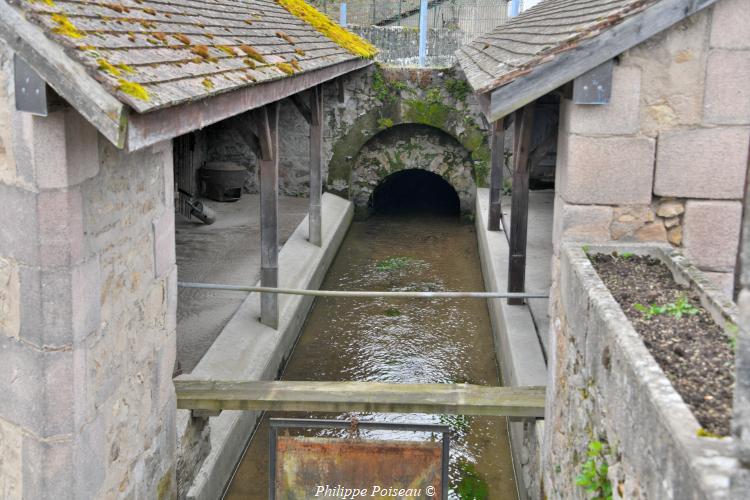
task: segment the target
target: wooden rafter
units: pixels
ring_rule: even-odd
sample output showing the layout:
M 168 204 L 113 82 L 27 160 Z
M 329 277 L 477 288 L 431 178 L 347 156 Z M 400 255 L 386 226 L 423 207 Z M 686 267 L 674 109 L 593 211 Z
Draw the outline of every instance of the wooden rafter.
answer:
M 511 215 L 510 250 L 508 281 L 508 292 L 522 292 L 525 287 L 525 275 L 528 213 L 529 184 L 530 164 L 529 159 L 534 117 L 535 101 L 516 112 L 514 142 L 514 164 Z M 507 304 L 516 305 L 524 304 L 524 299 L 510 298 Z
M 205 411 L 236 410 L 300 411 L 319 412 L 365 411 L 374 412 L 454 414 L 503 416 L 521 418 L 540 418 L 544 417 L 545 387 L 492 387 L 467 384 L 407 384 L 372 382 L 252 381 L 228 381 L 194 380 L 178 377 L 174 382 L 177 395 L 177 408 Z
M 279 103 L 275 102 L 255 111 L 254 116 L 257 126 L 261 154 L 260 163 L 261 247 L 261 286 L 278 287 L 278 163 L 279 159 L 278 148 L 278 131 Z M 278 299 L 277 294 L 261 293 L 261 322 L 274 329 L 278 327 L 278 318 L 279 314 Z

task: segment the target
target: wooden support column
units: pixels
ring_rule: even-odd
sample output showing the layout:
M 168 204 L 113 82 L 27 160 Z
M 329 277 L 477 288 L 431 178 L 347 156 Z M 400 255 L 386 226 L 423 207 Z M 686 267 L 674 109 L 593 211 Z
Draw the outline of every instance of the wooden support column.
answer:
M 525 273 L 526 257 L 528 210 L 530 164 L 529 159 L 534 117 L 534 101 L 516 112 L 514 142 L 514 165 L 512 195 L 508 288 L 508 292 L 523 292 L 525 287 Z M 521 305 L 525 303 L 523 299 L 511 298 L 507 303 L 513 305 Z
M 322 246 L 322 167 L 323 103 L 323 90 L 321 84 L 310 89 L 310 110 L 311 114 L 310 129 L 310 177 L 309 240 L 313 245 Z
M 261 258 L 261 286 L 268 287 L 278 287 L 278 130 L 279 102 L 274 102 L 255 111 L 256 120 L 261 151 L 260 168 L 260 194 Z M 278 294 L 261 293 L 261 323 L 275 329 L 278 327 Z
M 491 148 L 490 196 L 489 212 L 488 217 L 488 231 L 500 231 L 502 212 L 501 202 L 503 182 L 504 152 L 504 144 L 505 134 L 504 119 L 500 119 L 492 123 Z

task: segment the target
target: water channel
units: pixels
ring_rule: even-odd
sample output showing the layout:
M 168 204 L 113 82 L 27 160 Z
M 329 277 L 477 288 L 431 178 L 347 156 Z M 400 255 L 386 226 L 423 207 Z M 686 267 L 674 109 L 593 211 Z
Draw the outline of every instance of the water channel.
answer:
M 498 385 L 499 377 L 486 301 L 473 299 L 404 299 L 400 300 L 323 298 L 316 301 L 283 375 L 285 380 L 341 380 L 416 383 L 464 383 Z M 377 214 L 364 222 L 353 223 L 323 283 L 322 289 L 359 290 L 484 290 L 474 228 L 455 216 L 420 213 Z M 272 413 L 272 417 L 280 416 L 349 419 L 354 415 L 360 420 L 435 423 L 450 424 L 451 430 L 450 483 L 452 499 L 475 498 L 512 499 L 517 497 L 512 468 L 505 418 L 412 414 L 290 414 Z M 268 418 L 266 414 L 249 446 L 225 497 L 231 500 L 267 499 L 268 477 Z M 413 439 L 420 436 L 410 432 L 362 431 L 361 437 L 387 439 Z M 309 431 L 307 435 L 330 436 L 346 435 L 344 431 Z

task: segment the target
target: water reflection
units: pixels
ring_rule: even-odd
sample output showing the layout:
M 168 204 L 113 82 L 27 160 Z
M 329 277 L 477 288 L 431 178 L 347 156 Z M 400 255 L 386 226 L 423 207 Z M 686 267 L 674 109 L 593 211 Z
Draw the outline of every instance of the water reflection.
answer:
M 351 299 L 321 298 L 315 305 L 284 374 L 286 380 L 352 380 L 415 383 L 466 383 L 494 385 L 499 381 L 486 301 L 473 299 Z M 474 228 L 451 217 L 421 216 L 376 216 L 366 221 L 353 224 L 323 284 L 323 289 L 364 290 L 483 290 Z M 294 414 L 283 416 L 369 420 L 395 422 L 443 423 L 451 426 L 451 498 L 516 499 L 505 419 L 448 415 L 403 414 Z M 227 499 L 265 498 L 267 490 L 268 428 L 264 419 L 250 446 L 230 487 Z M 384 439 L 413 439 L 421 436 L 412 432 L 376 431 L 361 431 L 360 436 Z M 322 436 L 344 436 L 348 431 L 327 430 L 307 434 Z

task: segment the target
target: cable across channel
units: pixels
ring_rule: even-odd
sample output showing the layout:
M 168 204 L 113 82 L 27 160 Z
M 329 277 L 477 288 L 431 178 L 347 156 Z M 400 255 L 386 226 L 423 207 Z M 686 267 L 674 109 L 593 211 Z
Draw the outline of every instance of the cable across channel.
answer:
M 504 298 L 537 299 L 549 298 L 549 294 L 540 292 L 480 292 L 446 291 L 427 292 L 413 291 L 370 291 L 316 290 L 237 285 L 204 283 L 178 282 L 178 287 L 187 288 L 244 292 L 250 292 L 297 295 L 321 297 L 366 298 L 422 298 L 426 299 L 441 298 L 465 298 L 488 299 Z

